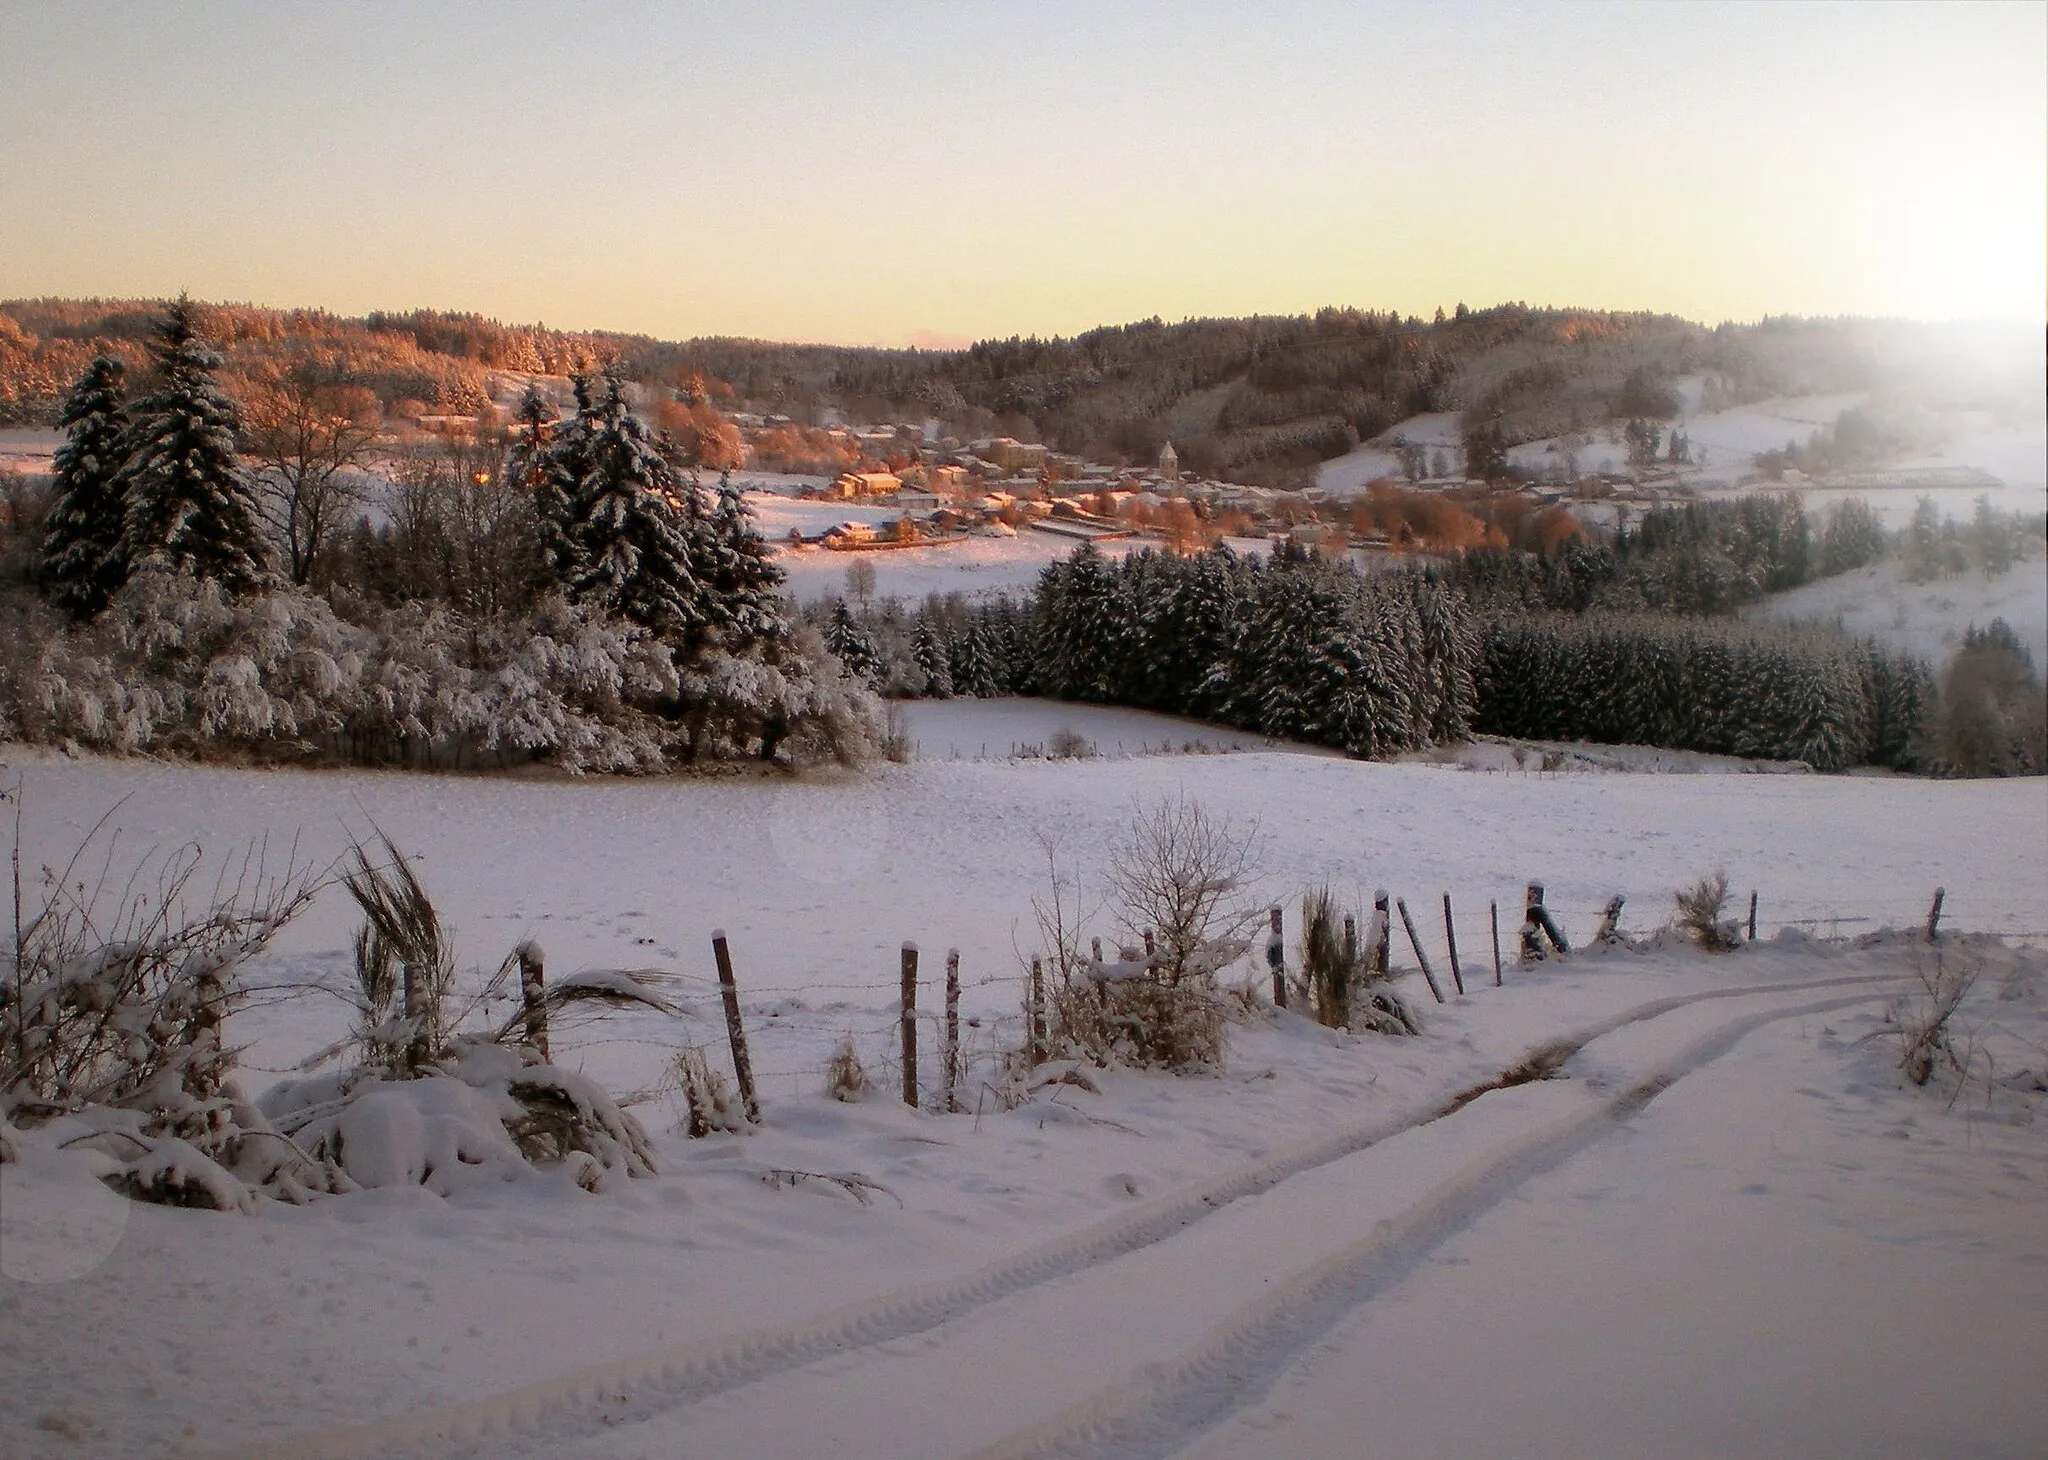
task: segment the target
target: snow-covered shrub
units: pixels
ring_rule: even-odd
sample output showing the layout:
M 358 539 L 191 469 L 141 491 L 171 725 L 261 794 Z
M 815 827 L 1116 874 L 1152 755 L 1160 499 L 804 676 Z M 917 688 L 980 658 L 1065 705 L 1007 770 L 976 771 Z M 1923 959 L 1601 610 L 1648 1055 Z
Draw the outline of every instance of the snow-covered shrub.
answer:
M 880 703 L 856 682 L 843 674 L 815 631 L 801 624 L 771 646 L 756 645 L 738 654 L 713 645 L 682 677 L 681 691 L 687 735 L 683 759 L 751 756 L 768 761 L 783 752 L 799 763 L 829 761 L 851 766 L 870 763 L 883 753 L 888 733 Z
M 1130 941 L 1115 960 L 1080 956 L 1069 898 L 1054 869 L 1052 901 L 1033 905 L 1057 978 L 1052 997 L 1055 1041 L 1085 1053 L 1099 1064 L 1121 1063 L 1180 1071 L 1221 1066 L 1228 1012 L 1216 978 L 1251 946 L 1245 933 L 1261 911 L 1240 900 L 1255 869 L 1253 834 L 1211 817 L 1199 803 L 1180 798 L 1138 809 L 1126 835 L 1114 848 L 1106 873 L 1113 912 Z
M 1940 1071 L 1953 1080 L 1959 1090 L 1970 1076 L 1974 1053 L 1967 1048 L 1959 1049 L 1951 1030 L 1952 1021 L 1981 973 L 1982 960 L 1971 956 L 1951 957 L 1938 949 L 1933 955 L 1931 966 L 1924 962 L 1915 964 L 1919 988 L 1894 1002 L 1886 1016 L 1898 1046 L 1900 1071 L 1912 1084 L 1925 1086 Z
M 851 1103 L 863 1100 L 871 1087 L 870 1077 L 856 1050 L 852 1036 L 843 1037 L 826 1066 L 826 1090 L 835 1100 Z
M 690 1046 L 679 1050 L 670 1062 L 664 1078 L 665 1088 L 682 1096 L 686 1108 L 685 1133 L 692 1139 L 700 1139 L 716 1131 L 741 1134 L 746 1127 L 742 1102 L 722 1073 L 711 1065 L 702 1046 Z
M 541 1062 L 537 1054 L 477 1037 L 455 1041 L 420 1079 L 394 1080 L 369 1067 L 279 1084 L 262 1096 L 263 1111 L 310 1157 L 335 1168 L 352 1187 L 422 1186 L 444 1197 L 485 1182 L 518 1179 L 537 1161 L 557 1164 L 586 1189 L 599 1190 L 609 1175 L 648 1176 L 656 1170 L 651 1142 L 637 1122 L 588 1077 Z
M 224 869 L 211 901 L 201 905 L 187 897 L 204 860 L 198 847 L 139 862 L 121 885 L 104 871 L 95 882 L 78 877 L 79 865 L 96 840 L 90 836 L 61 873 L 45 868 L 39 906 L 14 905 L 15 940 L 0 956 L 0 1118 L 17 1125 L 93 1111 L 103 1152 L 124 1164 L 110 1173 L 110 1181 L 134 1195 L 224 1208 L 246 1206 L 252 1185 L 293 1198 L 321 1185 L 320 1177 L 275 1144 L 275 1136 L 230 1077 L 235 1052 L 223 1042 L 223 1021 L 242 996 L 237 970 L 313 897 L 317 883 L 296 865 L 268 875 L 253 850 Z
M 341 878 L 366 919 L 355 943 L 358 1020 L 352 1036 L 358 1060 L 344 1072 L 281 1084 L 264 1095 L 261 1109 L 306 1155 L 357 1187 L 416 1183 L 444 1195 L 479 1180 L 515 1177 L 536 1161 L 560 1165 L 583 1187 L 597 1191 L 610 1173 L 654 1174 L 653 1147 L 639 1124 L 600 1087 L 581 1074 L 557 1067 L 524 1042 L 537 1024 L 531 1005 L 497 1027 L 459 1034 L 457 1028 L 521 966 L 515 950 L 467 1007 L 457 1007 L 452 954 L 435 908 L 406 858 L 385 838 L 374 859 L 358 843 Z M 524 990 L 549 1017 L 576 1007 L 638 1005 L 669 1011 L 669 1004 L 639 976 L 612 972 L 559 981 L 552 990 Z
M 167 749 L 192 754 L 435 766 L 550 761 L 572 772 L 654 773 L 694 759 L 746 756 L 860 764 L 878 755 L 883 737 L 879 705 L 862 687 L 844 678 L 814 632 L 803 629 L 729 648 L 712 641 L 685 660 L 654 632 L 586 605 L 544 595 L 525 615 L 486 620 L 426 600 L 381 610 L 354 602 L 347 620 L 318 595 L 284 587 L 231 599 L 218 584 L 170 571 L 139 572 L 95 620 L 74 627 L 41 610 L 26 611 L 0 670 L 0 716 L 34 743 L 78 743 L 115 752 Z

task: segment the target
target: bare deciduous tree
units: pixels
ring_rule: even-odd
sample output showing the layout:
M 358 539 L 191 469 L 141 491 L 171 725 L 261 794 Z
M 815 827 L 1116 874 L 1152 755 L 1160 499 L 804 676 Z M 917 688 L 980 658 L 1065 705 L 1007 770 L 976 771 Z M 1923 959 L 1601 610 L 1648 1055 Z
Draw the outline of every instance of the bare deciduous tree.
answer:
M 1119 922 L 1135 942 L 1153 936 L 1157 977 L 1169 986 L 1215 970 L 1263 912 L 1248 895 L 1256 870 L 1256 828 L 1240 828 L 1211 815 L 1200 803 L 1181 796 L 1138 809 L 1126 837 L 1114 848 L 1106 877 Z
M 312 580 L 322 551 L 348 511 L 362 500 L 356 475 L 376 437 L 381 418 L 375 394 L 349 382 L 340 362 L 304 356 L 272 369 L 254 381 L 244 411 L 243 451 L 256 465 L 259 511 L 283 550 L 287 570 L 295 586 Z

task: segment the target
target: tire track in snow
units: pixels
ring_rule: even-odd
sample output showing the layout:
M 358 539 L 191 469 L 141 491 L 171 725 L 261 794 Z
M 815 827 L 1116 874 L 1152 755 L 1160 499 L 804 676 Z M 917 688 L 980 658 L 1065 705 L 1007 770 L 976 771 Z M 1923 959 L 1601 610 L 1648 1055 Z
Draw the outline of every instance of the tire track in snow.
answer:
M 1224 1172 L 1152 1202 L 971 1273 L 878 1295 L 804 1322 L 771 1330 L 682 1345 L 572 1370 L 485 1399 L 454 1403 L 367 1425 L 332 1428 L 212 1451 L 221 1460 L 339 1460 L 350 1457 L 477 1453 L 492 1442 L 566 1441 L 722 1394 L 835 1355 L 928 1332 L 981 1307 L 1162 1242 L 1234 1202 L 1269 1191 L 1292 1177 L 1330 1164 L 1462 1110 L 1475 1095 L 1500 1086 L 1497 1078 L 1401 1112 Z M 1555 1068 L 1606 1034 L 1714 1000 L 1896 983 L 1904 974 L 1883 973 L 1718 988 L 1648 1001 L 1533 1049 L 1517 1065 Z M 1594 1108 L 1601 1120 L 1615 1119 L 1611 1102 Z M 1827 1003 L 1836 1008 L 1869 997 L 1868 993 Z M 1772 1018 L 1813 1011 L 1803 1006 Z
M 1765 1009 L 1724 1023 L 1610 1096 L 1550 1124 L 1540 1134 L 1441 1183 L 1402 1214 L 1226 1316 L 1193 1348 L 1166 1363 L 1151 1364 L 1071 1407 L 1058 1417 L 973 1452 L 968 1460 L 1158 1460 L 1179 1453 L 1217 1425 L 1269 1395 L 1277 1381 L 1310 1347 L 1365 1304 L 1405 1279 L 1428 1255 L 1526 1184 L 1612 1133 L 1685 1075 L 1720 1057 L 1749 1035 L 1770 1024 L 1863 1004 L 1873 996 L 1868 992 Z

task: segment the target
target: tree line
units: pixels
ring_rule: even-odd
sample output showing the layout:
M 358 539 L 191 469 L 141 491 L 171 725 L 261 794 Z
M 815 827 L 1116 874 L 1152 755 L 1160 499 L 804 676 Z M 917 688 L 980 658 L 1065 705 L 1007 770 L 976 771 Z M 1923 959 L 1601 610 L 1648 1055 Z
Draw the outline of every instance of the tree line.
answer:
M 813 609 L 832 652 L 881 693 L 902 696 L 1025 694 L 1153 709 L 1378 758 L 1480 734 L 1539 740 L 1584 740 L 1803 762 L 1825 771 L 1867 765 L 1920 773 L 2019 774 L 2048 767 L 2039 681 L 2025 649 L 2002 622 L 1972 633 L 1939 682 L 1925 661 L 1819 624 L 1747 624 L 1731 612 L 1773 586 L 1794 586 L 1816 563 L 1851 562 L 1885 539 L 1860 503 L 1810 533 L 1797 503 L 1762 501 L 1656 515 L 1616 549 L 1575 546 L 1553 556 L 1475 552 L 1448 567 L 1370 575 L 1284 547 L 1265 559 L 1220 548 L 1186 557 L 1144 551 L 1118 562 L 1087 544 L 1046 569 L 1025 602 L 832 605 Z M 1652 607 L 1644 584 L 1719 584 L 1715 594 L 1672 593 Z
M 617 374 L 577 376 L 568 418 L 537 390 L 528 394 L 509 433 L 395 463 L 382 521 L 372 524 L 350 475 L 366 442 L 308 392 L 316 425 L 252 433 L 216 377 L 222 359 L 200 333 L 194 308 L 179 300 L 157 322 L 146 389 L 130 400 L 119 360 L 96 357 L 67 396 L 50 504 L 31 575 L 46 605 L 18 605 L 0 707 L 18 734 L 115 746 L 251 747 L 275 756 L 446 764 L 551 756 L 573 767 L 656 769 L 713 755 L 864 757 L 880 738 L 874 706 L 793 615 L 741 494 L 726 483 L 707 493 L 674 443 L 633 414 Z M 244 435 L 271 445 L 245 456 Z

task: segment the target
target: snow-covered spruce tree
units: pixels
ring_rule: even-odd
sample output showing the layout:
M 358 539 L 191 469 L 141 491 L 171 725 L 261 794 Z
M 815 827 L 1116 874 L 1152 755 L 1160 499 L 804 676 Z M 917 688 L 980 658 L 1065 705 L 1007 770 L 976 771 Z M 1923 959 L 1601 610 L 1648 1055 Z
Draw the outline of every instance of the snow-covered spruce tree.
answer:
M 568 592 L 583 562 L 576 529 L 582 484 L 588 473 L 588 449 L 595 412 L 589 377 L 578 375 L 573 386 L 578 409 L 567 421 L 559 421 L 555 403 L 536 387 L 528 388 L 514 417 L 515 444 L 507 470 L 530 492 L 542 586 Z
M 537 385 L 528 385 L 512 418 L 512 449 L 506 460 L 506 474 L 524 493 L 532 514 L 533 550 L 539 559 L 539 586 L 566 592 L 579 564 L 568 496 L 582 477 L 582 442 L 586 430 L 581 418 L 560 427 L 555 402 Z M 578 378 L 578 398 L 588 402 L 588 387 Z
M 772 560 L 741 491 L 731 481 L 729 473 L 721 475 L 714 509 L 699 536 L 700 578 L 708 591 L 711 625 L 728 649 L 782 638 L 789 630 L 788 604 L 781 592 L 786 576 Z M 689 487 L 686 501 L 694 501 L 694 487 Z
M 149 347 L 157 374 L 155 388 L 134 406 L 130 449 L 119 480 L 124 494 L 124 553 L 132 570 L 170 568 L 220 583 L 231 596 L 253 591 L 265 582 L 265 550 L 249 480 L 235 457 L 240 414 L 215 379 L 222 360 L 199 333 L 196 308 L 183 297 L 169 307 Z
M 935 628 L 932 617 L 928 615 L 921 618 L 913 635 L 913 657 L 924 678 L 923 695 L 932 698 L 951 698 L 956 691 L 952 677 L 949 641 L 942 636 L 943 631 Z
M 881 673 L 881 667 L 873 642 L 865 629 L 857 619 L 844 598 L 838 598 L 835 602 L 824 632 L 824 646 L 839 662 L 845 674 L 869 685 L 876 683 Z
M 1041 693 L 1057 698 L 1102 702 L 1111 698 L 1111 672 L 1119 647 L 1109 642 L 1111 598 L 1115 587 L 1114 571 L 1092 543 L 1085 543 L 1065 561 L 1050 563 L 1040 576 L 1037 591 L 1035 676 Z
M 695 647 L 711 625 L 708 587 L 700 580 L 690 509 L 695 486 L 679 479 L 656 445 L 651 433 L 628 409 L 619 378 L 607 374 L 588 409 L 578 415 L 589 435 L 576 446 L 585 468 L 571 503 L 579 562 L 570 581 L 570 596 L 647 628 L 671 642 Z
M 122 398 L 124 368 L 118 359 L 102 355 L 91 362 L 66 399 L 58 423 L 67 438 L 55 454 L 53 491 L 43 546 L 42 580 L 51 604 L 76 619 L 84 620 L 98 613 L 127 578 L 127 563 L 122 548 L 125 525 L 125 500 L 119 476 L 128 450 L 129 419 Z
M 970 621 L 968 629 L 953 640 L 949 670 L 955 693 L 975 698 L 990 698 L 1001 693 L 997 662 L 987 613 L 977 613 Z

